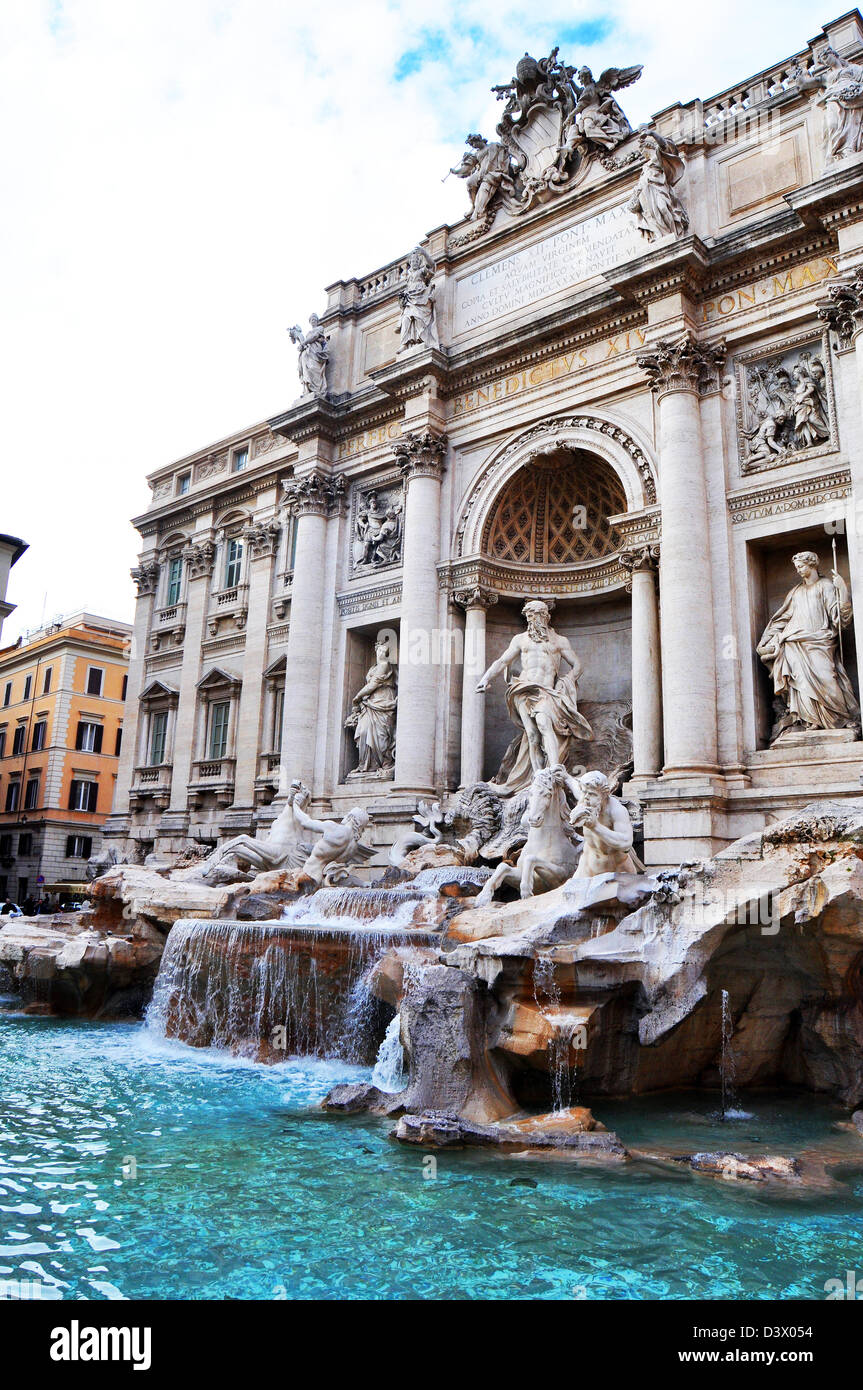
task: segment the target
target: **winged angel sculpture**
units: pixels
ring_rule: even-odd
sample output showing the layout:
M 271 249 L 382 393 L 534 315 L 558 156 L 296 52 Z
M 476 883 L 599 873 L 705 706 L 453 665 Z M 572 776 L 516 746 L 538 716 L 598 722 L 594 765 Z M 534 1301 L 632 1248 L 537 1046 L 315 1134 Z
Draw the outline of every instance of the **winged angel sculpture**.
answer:
M 523 213 L 538 200 L 565 191 L 590 160 L 606 155 L 632 134 L 632 128 L 613 94 L 633 84 L 642 74 L 642 65 L 605 69 L 596 80 L 589 67 L 576 68 L 560 62 L 556 47 L 547 58 L 537 60 L 525 52 L 511 81 L 493 88 L 498 99 L 506 102 L 496 132 L 498 140 L 489 142 L 479 135 L 468 136 L 468 149 L 460 164 L 449 172 L 466 179 L 471 199 L 471 220 L 484 223 L 498 201 L 509 213 Z

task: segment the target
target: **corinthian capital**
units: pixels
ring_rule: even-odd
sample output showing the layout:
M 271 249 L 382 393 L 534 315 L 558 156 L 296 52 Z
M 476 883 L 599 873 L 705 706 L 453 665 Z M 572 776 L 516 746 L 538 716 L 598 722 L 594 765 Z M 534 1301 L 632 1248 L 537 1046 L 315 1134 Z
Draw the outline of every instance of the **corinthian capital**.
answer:
M 326 517 L 340 510 L 344 503 L 346 492 L 346 484 L 343 477 L 331 477 L 314 470 L 300 478 L 292 479 L 284 483 L 284 502 L 291 515 L 300 516 L 309 514 Z
M 452 595 L 453 601 L 466 610 L 475 609 L 481 609 L 485 610 L 498 603 L 498 595 L 496 591 L 477 586 L 472 588 L 455 590 Z
M 835 334 L 840 347 L 849 346 L 856 335 L 863 327 L 863 270 L 857 269 L 852 279 L 830 285 L 827 299 L 820 301 L 817 306 L 818 315 Z
M 648 373 L 651 389 L 660 395 L 680 390 L 704 393 L 719 386 L 726 356 L 725 343 L 702 344 L 686 333 L 675 341 L 661 340 L 637 355 L 637 364 Z
M 156 591 L 160 570 L 160 565 L 156 560 L 150 560 L 142 563 L 130 571 L 132 578 L 136 585 L 138 597 L 152 594 Z
M 429 430 L 405 435 L 393 445 L 393 452 L 406 479 L 423 476 L 441 479 L 444 470 L 447 441 L 446 435 L 438 435 Z
M 630 578 L 625 587 L 628 593 L 632 588 L 632 576 L 636 573 L 648 573 L 652 574 L 658 570 L 659 550 L 659 544 L 652 543 L 634 547 L 628 550 L 621 551 L 618 557 L 620 565 L 630 573 Z
M 212 540 L 207 539 L 188 545 L 183 552 L 183 558 L 186 564 L 189 579 L 196 579 L 209 576 L 213 573 L 216 551 L 216 546 Z
M 267 558 L 273 554 L 276 550 L 281 529 L 278 519 L 272 518 L 267 520 L 252 522 L 243 530 L 243 537 L 247 545 L 251 559 Z

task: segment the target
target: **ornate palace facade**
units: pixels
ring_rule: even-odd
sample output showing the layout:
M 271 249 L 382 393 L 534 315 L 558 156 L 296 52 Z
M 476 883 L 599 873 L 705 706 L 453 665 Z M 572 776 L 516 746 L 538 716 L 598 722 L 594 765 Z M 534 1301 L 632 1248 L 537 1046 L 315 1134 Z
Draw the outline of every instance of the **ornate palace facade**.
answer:
M 578 659 L 577 701 L 593 733 L 571 751 L 578 764 L 617 770 L 643 817 L 645 860 L 664 865 L 711 852 L 818 796 L 859 796 L 863 751 L 857 714 L 863 567 L 859 520 L 863 503 L 863 140 L 855 86 L 863 77 L 863 21 L 854 10 L 789 59 L 710 100 L 670 106 L 634 132 L 619 105 L 641 68 L 608 69 L 598 79 L 557 59 L 523 59 L 504 99 L 495 138 L 472 137 L 454 176 L 464 179 L 470 216 L 432 231 L 416 251 L 366 277 L 330 285 L 324 313 L 291 335 L 299 348 L 302 396 L 280 415 L 151 474 L 152 504 L 135 523 L 143 537 L 126 726 L 114 812 L 107 828 L 128 849 L 170 851 L 265 826 L 296 778 L 309 785 L 316 814 L 342 815 L 359 801 L 371 811 L 379 844 L 410 827 L 419 802 L 505 775 L 517 730 L 503 679 L 476 686 L 523 626 L 524 601 L 541 598 Z M 841 712 L 801 713 L 767 627 L 796 581 L 791 557 L 814 553 L 822 579 L 831 574 L 818 677 L 833 691 L 841 667 L 852 691 Z

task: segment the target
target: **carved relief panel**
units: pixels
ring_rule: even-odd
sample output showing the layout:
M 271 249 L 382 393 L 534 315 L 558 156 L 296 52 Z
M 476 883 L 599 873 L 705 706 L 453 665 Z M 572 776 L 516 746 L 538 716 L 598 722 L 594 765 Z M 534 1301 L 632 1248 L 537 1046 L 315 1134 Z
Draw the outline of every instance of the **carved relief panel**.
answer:
M 767 353 L 762 349 L 743 354 L 736 358 L 738 443 L 742 472 L 747 473 L 764 470 L 838 448 L 838 440 L 831 373 L 831 361 L 826 337 L 808 333 L 785 341 L 780 350 Z
M 354 484 L 351 495 L 350 535 L 351 553 L 350 573 L 352 577 L 364 577 L 401 564 L 403 539 L 404 501 L 404 482 L 399 474 L 390 473 L 372 482 L 361 481 Z

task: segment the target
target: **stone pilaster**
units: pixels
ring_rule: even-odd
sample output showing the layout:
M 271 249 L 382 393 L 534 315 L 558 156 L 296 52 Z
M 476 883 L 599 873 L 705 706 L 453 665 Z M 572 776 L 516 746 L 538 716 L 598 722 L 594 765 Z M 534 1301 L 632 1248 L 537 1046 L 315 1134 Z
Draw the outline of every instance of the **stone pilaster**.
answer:
M 818 315 L 832 331 L 836 345 L 840 348 L 854 347 L 859 401 L 863 409 L 863 269 L 858 268 L 851 279 L 829 285 L 828 298 L 818 303 Z
M 658 600 L 655 580 L 659 547 L 652 543 L 620 554 L 620 562 L 630 573 L 631 577 L 626 587 L 632 594 L 632 680 L 634 777 L 656 777 L 662 767 L 662 726 L 661 661 Z
M 209 584 L 215 563 L 216 547 L 213 541 L 209 537 L 189 544 L 182 553 L 186 571 L 187 597 L 186 626 L 180 681 L 180 688 L 173 742 L 173 761 L 170 802 L 167 815 L 174 827 L 175 817 L 186 817 L 188 806 L 188 787 L 195 750 L 195 739 L 198 703 L 197 687 L 201 672 L 201 651 L 208 600 Z
M 243 657 L 243 679 L 237 722 L 234 807 L 243 810 L 253 808 L 258 765 L 263 691 L 261 673 L 266 666 L 267 636 L 274 557 L 278 546 L 281 523 L 276 518 L 251 523 L 242 534 L 248 558 L 248 616 Z
M 689 779 L 717 771 L 716 669 L 708 514 L 701 431 L 699 395 L 720 386 L 725 358 L 724 344 L 703 345 L 686 333 L 674 341 L 662 340 L 638 355 L 638 364 L 647 372 L 658 402 L 662 547 L 660 578 L 661 654 L 663 690 L 665 777 Z
M 394 785 L 398 790 L 427 793 L 434 789 L 437 667 L 432 663 L 432 635 L 438 624 L 438 593 L 437 564 L 440 558 L 440 496 L 446 449 L 446 437 L 427 429 L 403 436 L 392 448 L 406 481 L 400 645 L 399 684 Z
M 111 814 L 103 830 L 106 835 L 123 833 L 127 827 L 130 807 L 130 795 L 138 750 L 140 711 L 139 698 L 143 687 L 146 655 L 161 567 L 157 560 L 152 558 L 144 561 L 130 572 L 137 589 L 137 598 L 130 649 L 126 699 L 123 716 L 123 737 Z
M 343 478 L 333 478 L 316 470 L 290 481 L 285 490 L 285 500 L 289 512 L 296 517 L 297 532 L 286 660 L 286 682 L 279 794 L 285 796 L 292 780 L 300 777 L 310 788 L 315 786 L 315 764 L 326 586 L 327 582 L 326 545 L 328 518 L 344 505 L 345 483 Z
M 483 779 L 485 728 L 485 695 L 476 691 L 476 686 L 486 668 L 486 616 L 488 608 L 498 603 L 498 594 L 492 590 L 477 587 L 472 589 L 455 592 L 452 597 L 466 611 L 461 718 L 461 756 L 460 785 L 469 786 Z

